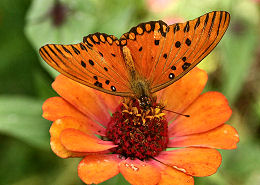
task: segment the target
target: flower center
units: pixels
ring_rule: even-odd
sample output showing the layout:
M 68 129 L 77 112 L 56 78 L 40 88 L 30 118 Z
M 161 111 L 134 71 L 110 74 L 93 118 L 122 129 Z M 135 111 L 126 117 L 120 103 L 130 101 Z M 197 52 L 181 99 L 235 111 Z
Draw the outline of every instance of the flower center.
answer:
M 152 106 L 147 109 L 140 108 L 138 100 L 132 99 L 124 99 L 124 102 L 119 106 L 117 111 L 113 114 L 107 128 L 106 133 L 107 138 L 115 143 L 119 147 L 112 149 L 113 154 L 114 153 L 120 154 L 125 157 L 137 158 L 141 160 L 156 156 L 163 150 L 167 147 L 168 139 L 168 123 L 166 120 L 165 115 L 162 111 L 162 105 L 154 103 Z

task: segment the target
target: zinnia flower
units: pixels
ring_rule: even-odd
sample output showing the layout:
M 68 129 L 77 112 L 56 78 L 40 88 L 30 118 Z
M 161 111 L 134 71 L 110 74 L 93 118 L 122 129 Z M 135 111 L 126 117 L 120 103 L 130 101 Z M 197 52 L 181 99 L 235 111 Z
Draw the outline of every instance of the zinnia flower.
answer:
M 142 109 L 137 102 L 128 98 L 123 98 L 102 93 L 73 81 L 62 75 L 58 76 L 52 85 L 54 90 L 62 97 L 51 97 L 43 104 L 43 117 L 53 122 L 50 131 L 51 137 L 50 141 L 53 152 L 61 158 L 78 157 L 83 157 L 77 168 L 80 179 L 87 184 L 100 183 L 116 175 L 120 172 L 128 182 L 135 185 L 153 185 L 157 184 L 164 185 L 190 185 L 194 184 L 193 176 L 200 177 L 212 175 L 216 172 L 221 163 L 221 154 L 215 149 L 235 149 L 239 139 L 236 130 L 231 126 L 225 123 L 230 117 L 232 112 L 225 97 L 219 92 L 208 92 L 201 94 L 207 80 L 207 75 L 205 71 L 195 68 L 184 77 L 170 86 L 157 93 L 157 103 L 146 110 Z M 173 111 L 189 115 L 190 117 L 182 116 L 169 111 Z

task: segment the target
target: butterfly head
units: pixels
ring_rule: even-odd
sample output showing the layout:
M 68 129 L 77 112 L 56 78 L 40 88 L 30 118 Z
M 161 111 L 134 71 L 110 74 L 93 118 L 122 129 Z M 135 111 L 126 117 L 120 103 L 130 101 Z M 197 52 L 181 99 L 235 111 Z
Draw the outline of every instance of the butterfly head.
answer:
M 151 107 L 152 103 L 152 101 L 150 97 L 146 96 L 142 96 L 137 100 L 139 100 L 139 104 L 143 109 L 147 109 Z

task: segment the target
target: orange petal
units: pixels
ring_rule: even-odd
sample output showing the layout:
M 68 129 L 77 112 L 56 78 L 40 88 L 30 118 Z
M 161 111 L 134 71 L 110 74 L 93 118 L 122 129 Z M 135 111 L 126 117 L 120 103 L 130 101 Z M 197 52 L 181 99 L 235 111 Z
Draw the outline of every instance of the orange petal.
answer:
M 60 97 L 51 97 L 45 101 L 42 107 L 43 111 L 43 117 L 48 120 L 53 121 L 54 121 L 65 116 L 71 116 L 76 118 L 85 119 L 86 116 L 84 115 L 76 109 L 70 104 L 66 101 Z
M 98 152 L 107 150 L 112 148 L 117 147 L 117 145 L 113 145 L 113 143 L 109 141 L 103 141 L 97 138 L 98 137 L 93 137 L 90 135 L 80 131 L 76 129 L 70 128 L 63 130 L 60 136 L 60 139 L 62 144 L 67 150 L 75 152 Z
M 157 184 L 160 180 L 161 176 L 159 171 L 157 167 L 146 162 L 141 161 L 137 159 L 133 160 L 128 159 L 124 161 L 122 161 L 119 165 L 119 169 L 122 174 L 129 183 L 133 185 L 153 185 Z
M 161 172 L 161 179 L 159 183 L 159 185 L 194 185 L 194 181 L 193 177 L 175 169 L 167 166 L 165 170 Z
M 112 95 L 105 93 L 97 91 L 96 94 L 104 104 L 105 107 L 106 105 L 106 109 L 109 110 L 110 113 L 114 113 L 118 107 L 122 99 L 121 97 Z
M 221 125 L 226 122 L 231 117 L 232 111 L 229 106 L 227 100 L 221 93 L 215 92 L 208 92 L 199 96 L 183 113 L 191 116 L 189 117 L 179 116 L 169 127 L 169 137 L 182 136 L 198 133 L 205 132 L 215 128 Z
M 158 95 L 158 99 L 160 102 L 164 102 L 166 106 L 165 108 L 176 112 L 180 112 L 180 113 L 197 98 L 202 91 L 208 79 L 207 74 L 205 71 L 198 68 L 195 68 L 192 70 L 182 78 L 176 82 L 160 92 Z M 168 121 L 172 120 L 177 115 L 172 113 L 165 111 Z
M 237 131 L 232 126 L 225 124 L 212 130 L 203 133 L 190 135 L 187 136 L 175 137 L 170 140 L 168 144 L 168 147 L 181 147 L 194 146 L 205 147 L 223 149 L 234 149 L 238 146 L 235 145 L 239 142 L 239 137 Z
M 87 184 L 97 184 L 107 180 L 116 175 L 119 173 L 118 162 L 119 164 L 120 160 L 117 155 L 110 154 L 108 155 L 91 155 L 87 156 L 79 163 L 78 170 L 78 174 L 82 181 Z
M 107 125 L 107 124 L 111 118 L 110 114 L 109 113 L 108 106 L 106 106 L 106 102 L 103 101 L 105 100 L 96 95 L 100 93 L 100 92 L 86 86 L 80 84 L 62 75 L 59 75 L 55 80 L 52 85 L 53 89 L 61 96 L 74 106 L 77 109 L 92 119 L 100 123 L 100 124 Z M 113 96 L 109 96 L 109 97 L 114 98 Z
M 60 119 L 58 119 L 54 122 L 53 123 L 50 129 L 51 140 L 50 144 L 52 149 L 55 154 L 62 158 L 74 157 L 83 156 L 86 154 L 82 153 L 77 153 L 69 151 L 61 144 L 60 139 L 60 135 L 63 130 L 68 128 L 72 128 L 80 130 L 83 132 L 92 134 L 90 133 L 94 132 L 90 129 L 92 129 L 89 125 L 78 120 L 74 118 L 70 117 L 64 117 Z M 93 134 L 92 137 L 95 137 Z
M 73 152 L 69 151 L 66 149 L 64 147 L 60 142 L 60 140 L 56 138 L 51 137 L 50 142 L 51 148 L 56 155 L 62 158 L 77 157 L 82 157 L 88 155 L 85 153 Z
M 196 176 L 208 176 L 214 174 L 217 170 L 221 163 L 221 157 L 220 153 L 216 150 L 215 149 L 203 148 L 196 148 L 190 147 L 188 148 L 178 149 L 170 151 L 161 152 L 159 156 L 154 158 L 170 166 L 189 175 Z
M 104 134 L 105 132 L 105 128 L 94 122 L 76 109 L 70 104 L 62 98 L 60 97 L 54 97 L 47 99 L 44 103 L 42 108 L 43 110 L 43 116 L 44 118 L 49 120 L 54 121 L 65 116 L 73 117 L 83 122 L 87 125 L 89 129 L 94 131 L 97 134 Z

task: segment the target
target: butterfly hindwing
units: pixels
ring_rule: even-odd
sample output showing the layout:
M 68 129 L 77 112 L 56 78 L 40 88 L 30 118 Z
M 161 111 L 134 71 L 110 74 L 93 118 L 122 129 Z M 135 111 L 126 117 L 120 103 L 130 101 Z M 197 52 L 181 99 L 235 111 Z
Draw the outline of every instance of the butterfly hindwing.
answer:
M 43 59 L 50 65 L 55 69 L 66 76 L 78 82 L 98 90 L 111 94 L 123 96 L 131 96 L 131 91 L 129 87 L 129 80 L 127 74 L 127 70 L 124 64 L 124 60 L 122 54 L 119 44 L 119 41 L 113 36 L 105 35 L 107 34 L 95 33 L 97 34 L 92 34 L 84 38 L 82 43 L 69 45 L 63 45 L 49 44 L 44 46 L 40 49 L 40 53 Z

